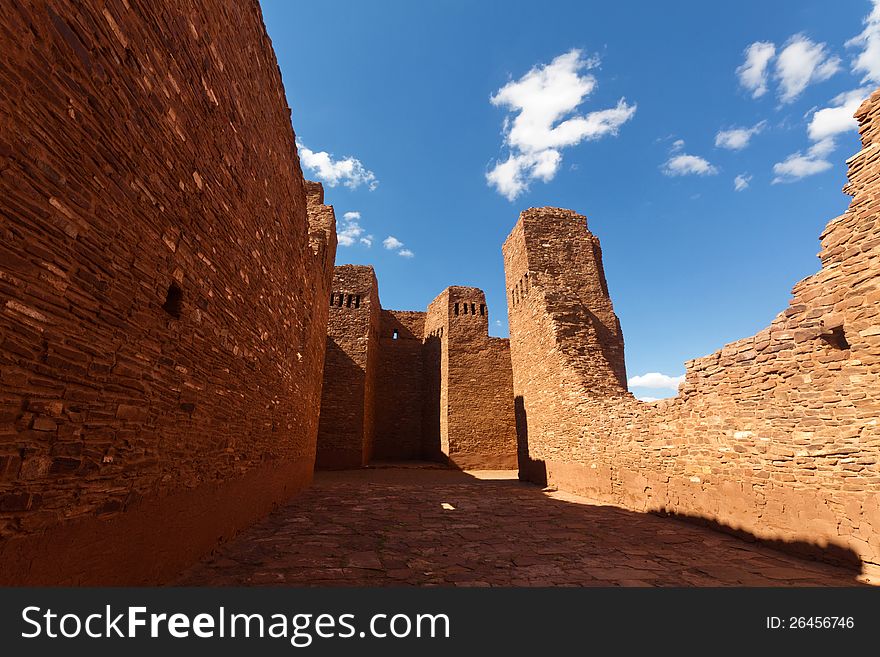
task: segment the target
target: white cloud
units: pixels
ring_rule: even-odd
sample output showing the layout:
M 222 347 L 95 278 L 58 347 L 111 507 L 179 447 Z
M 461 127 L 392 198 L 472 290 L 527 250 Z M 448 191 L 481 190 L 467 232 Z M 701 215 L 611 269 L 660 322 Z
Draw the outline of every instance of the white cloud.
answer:
M 874 89 L 870 87 L 865 87 L 840 94 L 831 100 L 832 106 L 818 110 L 813 114 L 808 127 L 808 134 L 811 140 L 819 141 L 837 134 L 857 129 L 858 125 L 853 115 L 863 100 L 867 98 Z
M 861 51 L 852 62 L 852 72 L 863 74 L 862 82 L 880 83 L 880 0 L 874 0 L 872 10 L 864 20 L 865 28 L 862 33 L 846 42 L 846 47 L 861 47 Z
M 664 374 L 656 372 L 650 372 L 645 374 L 631 377 L 628 381 L 628 387 L 660 389 L 668 389 L 677 391 L 679 386 L 685 379 L 684 375 L 674 377 Z
M 832 106 L 817 110 L 813 113 L 807 128 L 809 138 L 813 143 L 806 152 L 798 151 L 788 156 L 785 160 L 774 165 L 774 184 L 792 182 L 829 170 L 834 165 L 827 158 L 836 148 L 835 136 L 839 134 L 857 129 L 857 122 L 852 116 L 860 104 L 872 91 L 871 86 L 845 92 L 832 99 Z
M 790 38 L 778 56 L 775 63 L 775 76 L 779 83 L 779 98 L 784 103 L 789 103 L 796 99 L 805 89 L 809 84 L 824 81 L 840 70 L 841 58 L 828 54 L 825 43 L 815 43 L 801 33 Z
M 765 94 L 767 90 L 768 66 L 776 51 L 775 45 L 770 42 L 754 42 L 744 50 L 745 62 L 735 70 L 741 85 L 752 92 L 752 97 L 757 98 Z
M 402 248 L 404 246 L 403 242 L 402 242 L 393 236 L 388 236 L 383 242 L 383 247 L 389 250 L 394 250 Z
M 345 226 L 340 230 L 337 231 L 337 238 L 339 246 L 349 246 L 353 245 L 363 231 L 361 228 L 355 225 L 356 226 Z
M 662 172 L 668 176 L 699 175 L 714 175 L 718 173 L 718 168 L 713 165 L 703 158 L 699 156 L 683 153 L 670 157 L 662 166 Z
M 407 248 L 404 248 L 404 243 L 393 236 L 389 236 L 383 240 L 383 247 L 388 250 L 397 251 L 397 255 L 406 258 L 413 258 L 415 255 L 413 251 Z
M 587 71 L 596 67 L 599 62 L 597 57 L 585 58 L 580 50 L 574 49 L 553 59 L 550 64 L 534 67 L 522 77 L 503 86 L 489 99 L 493 105 L 505 108 L 516 116 L 504 118 L 504 142 L 510 152 L 506 160 L 499 162 L 486 174 L 487 183 L 511 201 L 528 188 L 530 181 L 537 179 L 547 182 L 554 178 L 562 161 L 561 150 L 587 140 L 595 140 L 607 135 L 616 135 L 620 127 L 634 115 L 637 106 L 628 104 L 622 97 L 615 107 L 591 112 L 585 115 L 578 114 L 577 109 L 597 86 L 597 79 Z
M 752 137 L 760 133 L 766 125 L 766 121 L 762 121 L 749 128 L 741 127 L 737 127 L 719 131 L 715 137 L 715 146 L 732 150 L 741 150 L 748 146 Z
M 737 192 L 747 189 L 752 178 L 752 176 L 747 174 L 740 174 L 735 177 L 734 182 L 734 187 Z
M 373 235 L 364 235 L 365 231 L 360 225 L 361 213 L 356 211 L 350 211 L 343 214 L 342 221 L 337 226 L 337 238 L 339 246 L 347 247 L 353 245 L 357 242 L 369 248 L 372 244 Z
M 774 165 L 774 184 L 794 181 L 826 171 L 834 166 L 827 158 L 836 148 L 835 136 L 857 129 L 857 121 L 852 117 L 860 104 L 873 90 L 873 84 L 836 95 L 828 106 L 814 111 L 810 118 L 807 131 L 812 144 L 807 150 L 793 153 L 784 160 Z M 840 70 L 840 57 L 828 54 L 825 43 L 817 44 L 800 34 L 792 37 L 776 61 L 776 76 L 780 83 L 779 95 L 783 103 L 790 102 L 799 96 L 809 84 L 827 79 Z M 862 83 L 880 83 L 880 0 L 873 0 L 872 10 L 863 22 L 866 27 L 860 34 L 846 42 L 847 47 L 860 49 L 851 64 L 852 72 L 863 74 Z
M 806 153 L 798 152 L 791 154 L 785 161 L 775 164 L 773 169 L 776 177 L 771 181 L 775 184 L 795 181 L 807 176 L 815 175 L 831 168 L 832 163 L 825 159 L 835 148 L 834 139 L 829 137 L 815 143 L 808 149 Z
M 561 162 L 561 154 L 554 149 L 535 154 L 522 154 L 518 155 L 510 154 L 506 161 L 496 163 L 495 167 L 486 174 L 487 183 L 496 187 L 497 191 L 511 201 L 527 189 L 530 181 L 534 179 L 540 179 L 548 183 L 555 175 Z
M 659 401 L 659 398 L 658 398 L 651 396 L 636 396 L 636 398 L 644 402 L 649 403 Z
M 370 190 L 375 190 L 379 183 L 373 172 L 365 168 L 359 160 L 350 156 L 336 160 L 328 153 L 323 151 L 317 152 L 310 150 L 302 144 L 297 143 L 301 164 L 310 170 L 316 178 L 330 187 L 334 187 L 340 183 L 347 187 L 354 189 L 362 185 L 367 185 Z
M 676 139 L 673 143 L 670 149 L 670 152 L 674 153 L 682 150 L 685 145 L 685 141 L 682 139 Z

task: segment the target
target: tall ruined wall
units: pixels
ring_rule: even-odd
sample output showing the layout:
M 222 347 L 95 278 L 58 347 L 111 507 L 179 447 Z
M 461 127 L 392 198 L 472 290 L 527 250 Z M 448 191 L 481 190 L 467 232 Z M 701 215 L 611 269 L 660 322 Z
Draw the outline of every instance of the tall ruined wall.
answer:
M 313 311 L 315 297 L 324 292 L 335 246 L 330 225 L 310 232 L 302 179 L 281 78 L 256 1 L 180 0 L 171 2 L 21 1 L 4 7 L 0 67 L 0 232 L 0 583 L 131 584 L 160 582 L 312 480 L 315 415 L 324 347 L 321 325 L 326 308 Z
M 835 558 L 855 555 L 871 567 L 880 562 L 880 227 L 878 208 L 880 93 L 876 93 L 857 111 L 864 148 L 850 160 L 848 192 L 854 196 L 848 212 L 830 222 L 822 235 L 821 270 L 796 285 L 789 306 L 761 333 L 728 345 L 712 355 L 689 362 L 679 397 L 647 405 L 614 388 L 596 394 L 595 379 L 584 375 L 584 365 L 598 346 L 591 334 L 572 334 L 556 321 L 550 281 L 538 275 L 524 299 L 511 307 L 511 343 L 515 388 L 528 477 L 545 476 L 559 486 L 640 511 L 663 510 L 702 519 Z M 527 268 L 539 244 L 523 244 L 519 224 L 505 245 L 508 289 Z
M 446 289 L 429 307 L 426 329 L 428 337 L 438 337 L 440 350 L 439 379 L 440 448 L 443 454 L 455 465 L 462 468 L 503 468 L 516 466 L 516 436 L 509 348 L 506 340 L 488 337 L 488 310 L 483 292 L 477 288 L 452 286 Z
M 543 463 L 533 472 L 528 446 L 534 454 L 538 441 L 543 448 L 541 459 L 565 461 L 568 448 L 563 437 L 577 436 L 583 428 L 583 418 L 578 415 L 577 408 L 586 393 L 601 398 L 626 394 L 623 337 L 608 291 L 597 238 L 589 232 L 586 218 L 572 211 L 556 208 L 533 208 L 523 212 L 503 246 L 513 366 L 513 379 L 519 443 L 520 469 L 526 478 L 543 479 Z
M 506 269 L 509 308 L 515 310 L 517 320 L 532 313 L 534 297 L 532 287 L 539 287 L 543 310 L 549 315 L 560 338 L 559 345 L 570 367 L 575 369 L 596 394 L 614 394 L 626 388 L 623 336 L 609 294 L 603 266 L 599 241 L 587 228 L 587 218 L 572 211 L 558 208 L 533 208 L 523 212 L 517 225 L 503 246 L 506 259 L 511 263 Z
M 334 268 L 331 294 L 322 302 L 329 305 L 329 320 L 327 326 L 327 342 L 318 433 L 316 467 L 329 469 L 359 467 L 368 463 L 371 457 L 374 434 L 374 400 L 379 354 L 378 340 L 381 312 L 377 283 L 372 267 L 355 265 L 343 265 Z
M 425 402 L 425 372 L 423 358 L 425 312 L 382 310 L 378 343 L 379 352 L 375 399 L 375 436 L 373 457 L 378 460 L 417 460 L 422 458 L 422 436 L 423 406 Z
M 324 349 L 316 349 L 320 357 L 312 361 L 309 374 L 310 380 L 320 379 L 321 384 L 302 389 L 300 394 L 305 396 L 307 412 L 301 421 L 306 432 L 311 436 L 315 436 L 315 440 L 310 442 L 310 459 L 313 464 L 316 460 L 317 440 L 322 393 L 330 308 L 328 301 L 333 287 L 334 265 L 337 243 L 335 212 L 332 206 L 324 204 L 324 192 L 322 184 L 312 181 L 304 181 L 307 203 L 307 212 L 309 224 L 309 243 L 315 259 L 314 269 L 319 273 L 314 278 L 314 283 L 311 308 L 312 320 L 308 327 L 309 334 L 307 339 L 310 345 L 324 345 Z
M 448 287 L 434 299 L 427 308 L 424 332 L 425 345 L 423 359 L 425 370 L 425 381 L 426 397 L 424 410 L 423 437 L 424 451 L 426 455 L 441 460 L 448 458 L 449 450 L 448 382 L 449 362 L 448 337 L 450 321 L 449 290 Z
M 488 337 L 488 310 L 483 292 L 475 288 L 448 287 L 429 306 L 427 312 L 382 310 L 379 304 L 372 268 L 348 265 L 336 268 L 330 318 L 318 444 L 318 467 L 360 467 L 371 460 L 409 460 L 423 458 L 449 462 L 461 468 L 511 468 L 516 466 L 516 437 L 511 363 L 508 340 Z M 370 442 L 373 448 L 357 452 L 357 446 Z M 372 424 L 361 418 L 373 417 Z

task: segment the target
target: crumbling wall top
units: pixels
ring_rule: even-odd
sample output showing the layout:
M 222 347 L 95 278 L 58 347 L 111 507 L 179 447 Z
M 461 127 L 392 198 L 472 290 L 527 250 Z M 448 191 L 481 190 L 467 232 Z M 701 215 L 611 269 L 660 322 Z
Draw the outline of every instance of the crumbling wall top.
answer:
M 858 108 L 854 114 L 859 124 L 859 131 L 862 144 L 865 147 L 877 142 L 880 134 L 880 89 L 873 92 Z

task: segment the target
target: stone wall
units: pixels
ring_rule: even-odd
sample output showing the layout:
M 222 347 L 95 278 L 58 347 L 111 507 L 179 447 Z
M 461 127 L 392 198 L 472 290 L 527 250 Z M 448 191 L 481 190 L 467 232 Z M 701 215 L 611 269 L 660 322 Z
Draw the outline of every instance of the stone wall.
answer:
M 445 461 L 462 468 L 511 468 L 516 466 L 516 438 L 511 366 L 508 340 L 488 337 L 488 310 L 483 292 L 475 288 L 449 287 L 430 304 L 427 312 L 382 310 L 379 304 L 372 268 L 349 266 L 336 267 L 334 290 L 346 289 L 344 307 L 340 307 L 338 292 L 331 310 L 318 444 L 318 467 L 359 467 L 371 461 L 430 459 Z M 374 422 L 368 431 L 358 418 L 371 412 Z M 347 298 L 355 294 L 354 309 L 348 307 Z M 337 453 L 344 448 L 353 457 L 343 458 Z M 358 448 L 370 441 L 372 448 Z M 367 363 L 372 357 L 376 366 Z
M 440 460 L 447 459 L 449 452 L 449 417 L 448 413 L 449 401 L 448 395 L 449 357 L 448 341 L 450 308 L 449 303 L 449 292 L 448 287 L 434 299 L 427 308 L 425 326 L 425 355 L 424 355 L 427 397 L 424 415 L 423 436 L 426 454 L 432 454 Z
M 382 310 L 379 338 L 379 361 L 375 405 L 376 430 L 373 455 L 376 460 L 419 460 L 423 454 L 422 436 L 423 406 L 425 402 L 425 376 L 423 356 L 424 312 Z
M 327 342 L 317 446 L 316 467 L 326 469 L 359 467 L 368 463 L 372 456 L 372 448 L 375 431 L 373 402 L 378 361 L 378 339 L 381 310 L 376 279 L 372 267 L 353 265 L 335 266 L 331 294 L 322 302 L 329 305 L 329 321 L 327 325 Z
M 448 288 L 431 304 L 426 330 L 434 333 L 440 339 L 440 440 L 441 450 L 452 463 L 461 468 L 512 468 L 516 466 L 516 437 L 508 340 L 488 337 L 489 314 L 484 293 L 477 288 L 452 286 Z
M 559 250 L 557 265 L 534 271 L 533 262 L 546 263 L 546 234 L 555 234 L 559 215 L 554 209 L 525 212 L 504 247 L 508 292 L 515 297 L 510 307 L 511 346 L 523 475 L 639 511 L 663 511 L 699 519 L 831 559 L 858 558 L 870 569 L 880 561 L 880 215 L 878 211 L 880 95 L 878 91 L 857 111 L 864 148 L 849 161 L 848 193 L 854 196 L 848 212 L 830 222 L 821 237 L 821 271 L 796 284 L 790 304 L 764 331 L 689 363 L 679 397 L 650 404 L 637 401 L 623 386 L 614 348 L 609 350 L 602 331 L 616 325 L 607 314 L 607 290 L 590 275 L 583 277 L 591 291 L 585 296 L 567 295 L 582 266 L 575 250 Z M 581 303 L 603 326 L 573 331 L 567 319 Z M 594 240 L 581 217 L 570 215 L 583 244 Z M 527 273 L 528 289 L 516 289 Z
M 178 0 L 172 3 L 23 0 L 4 7 L 0 68 L 0 232 L 0 584 L 142 584 L 162 581 L 311 481 L 325 339 L 326 301 L 335 246 L 332 212 L 316 215 L 310 227 L 302 178 L 281 79 L 257 1 Z

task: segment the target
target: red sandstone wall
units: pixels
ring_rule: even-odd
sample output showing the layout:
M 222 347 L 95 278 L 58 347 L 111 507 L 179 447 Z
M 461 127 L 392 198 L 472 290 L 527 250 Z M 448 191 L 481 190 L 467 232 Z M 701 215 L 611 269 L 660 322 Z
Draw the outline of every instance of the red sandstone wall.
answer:
M 328 343 L 318 444 L 318 467 L 359 467 L 371 460 L 407 460 L 423 458 L 447 461 L 461 468 L 511 468 L 516 466 L 516 437 L 509 341 L 488 337 L 488 311 L 482 291 L 475 288 L 449 287 L 430 304 L 427 312 L 381 310 L 372 269 L 367 267 L 337 266 L 333 290 L 346 290 L 344 307 L 339 307 L 339 293 L 335 291 L 328 332 Z M 348 308 L 349 295 L 361 294 L 361 309 Z
M 454 286 L 446 289 L 431 305 L 425 331 L 439 336 L 441 352 L 440 375 L 440 445 L 442 453 L 459 468 L 511 468 L 516 466 L 516 437 L 509 349 L 506 340 L 488 337 L 488 310 L 483 292 L 476 288 Z
M 426 400 L 425 420 L 423 438 L 424 452 L 440 460 L 448 460 L 449 450 L 449 418 L 448 413 L 449 403 L 448 390 L 449 354 L 448 345 L 450 308 L 448 287 L 429 304 L 426 314 L 425 329 L 425 346 L 426 390 L 429 396 Z
M 423 357 L 424 312 L 382 310 L 379 337 L 379 363 L 376 378 L 375 413 L 375 436 L 373 456 L 376 460 L 416 460 L 422 458 L 422 425 L 425 400 L 425 371 Z
M 517 450 L 510 349 L 508 340 L 490 337 L 456 344 L 453 333 L 453 365 L 450 369 L 450 415 L 453 419 L 454 432 L 450 434 L 450 461 L 461 469 L 513 469 L 517 467 Z
M 446 458 L 442 443 L 446 432 L 447 417 L 445 412 L 447 391 L 441 384 L 449 362 L 444 360 L 449 354 L 443 347 L 443 337 L 448 334 L 448 320 L 445 302 L 447 293 L 443 292 L 429 304 L 425 317 L 422 358 L 424 371 L 424 387 L 425 397 L 423 405 L 422 438 L 422 457 L 443 462 Z
M 329 321 L 327 331 L 327 343 L 317 444 L 316 467 L 329 469 L 359 467 L 368 463 L 371 457 L 374 434 L 374 395 L 376 371 L 378 367 L 378 337 L 381 308 L 376 280 L 372 267 L 352 265 L 335 266 L 331 294 L 322 302 L 329 307 Z
M 712 521 L 765 538 L 788 542 L 793 547 L 840 548 L 862 559 L 869 568 L 880 562 L 880 307 L 880 223 L 876 190 L 880 173 L 877 138 L 880 121 L 880 92 L 858 110 L 864 148 L 848 162 L 852 204 L 845 214 L 829 223 L 822 235 L 821 271 L 795 285 L 791 303 L 766 330 L 687 364 L 686 380 L 678 398 L 647 405 L 620 390 L 596 388 L 595 378 L 584 376 L 585 364 L 598 362 L 602 371 L 614 368 L 589 354 L 598 354 L 595 335 L 569 333 L 555 319 L 566 310 L 553 289 L 570 276 L 565 266 L 537 278 L 528 295 L 511 308 L 511 343 L 515 391 L 521 411 L 521 440 L 527 444 L 526 474 L 534 478 L 545 472 L 550 483 L 640 511 L 663 510 Z M 504 246 L 508 288 L 527 271 L 536 247 L 523 241 L 521 220 Z M 823 553 L 827 557 L 841 556 L 836 548 Z
M 311 364 L 310 380 L 320 379 L 321 383 L 317 385 L 302 386 L 297 391 L 307 403 L 308 412 L 302 420 L 304 427 L 310 436 L 317 437 L 310 444 L 311 461 L 315 463 L 317 450 L 317 439 L 323 384 L 323 380 L 326 351 L 327 329 L 329 322 L 330 305 L 328 301 L 332 288 L 335 256 L 337 245 L 335 213 L 332 206 L 324 204 L 324 192 L 321 183 L 309 181 L 303 181 L 307 199 L 307 210 L 309 222 L 309 243 L 315 259 L 313 266 L 318 275 L 314 277 L 313 300 L 311 308 L 312 320 L 309 326 L 308 344 L 319 345 L 324 344 L 325 348 L 316 350 L 320 357 Z M 302 356 L 298 352 L 297 359 Z
M 0 155 L 0 583 L 135 584 L 162 581 L 310 481 L 314 450 L 314 419 L 324 347 L 320 326 L 326 309 L 312 302 L 324 294 L 336 243 L 309 229 L 304 192 L 284 90 L 257 3 L 184 0 L 170 3 L 77 1 L 18 2 L 5 6 L 0 46 Z M 180 290 L 180 303 L 165 303 L 169 289 Z
M 577 409 L 585 393 L 600 397 L 626 395 L 623 359 L 623 340 L 608 292 L 596 238 L 588 231 L 586 218 L 572 211 L 555 208 L 535 208 L 524 211 L 503 246 L 509 309 L 510 340 L 521 477 L 543 481 L 545 460 L 566 461 L 569 455 L 565 437 L 580 435 L 584 422 Z

